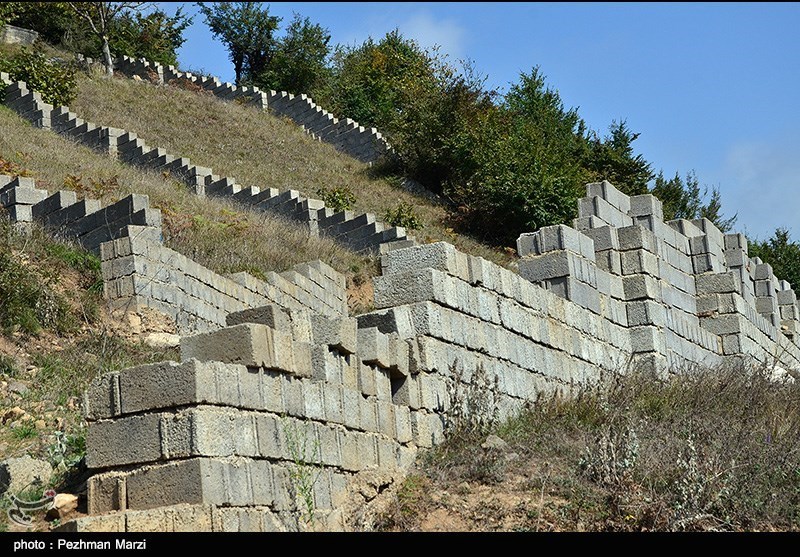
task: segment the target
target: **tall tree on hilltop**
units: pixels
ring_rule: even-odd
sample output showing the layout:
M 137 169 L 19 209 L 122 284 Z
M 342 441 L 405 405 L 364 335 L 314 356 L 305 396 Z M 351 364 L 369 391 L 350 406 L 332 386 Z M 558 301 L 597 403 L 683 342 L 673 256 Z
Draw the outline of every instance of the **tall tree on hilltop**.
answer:
M 101 41 L 101 47 L 107 74 L 113 76 L 113 61 L 109 45 L 110 37 L 110 31 L 114 21 L 120 16 L 143 7 L 146 2 L 67 2 L 73 11 L 88 24 L 92 31 Z
M 737 219 L 736 215 L 728 218 L 723 216 L 721 212 L 721 197 L 718 188 L 713 188 L 709 199 L 704 204 L 704 200 L 708 193 L 708 187 L 701 188 L 699 181 L 695 173 L 691 170 L 683 180 L 677 172 L 673 178 L 668 181 L 660 171 L 650 192 L 663 202 L 664 220 L 709 218 L 723 233 L 729 231 Z
M 620 190 L 628 195 L 640 195 L 648 192 L 648 184 L 655 176 L 650 164 L 641 154 L 634 155 L 632 144 L 641 135 L 631 131 L 623 119 L 620 123 L 613 122 L 609 128 L 610 136 L 601 139 L 592 133 L 589 139 L 590 150 L 586 163 L 587 169 L 595 180 L 607 180 Z
M 177 65 L 177 51 L 185 41 L 183 33 L 191 24 L 193 18 L 185 15 L 182 10 L 184 6 L 179 6 L 173 16 L 168 16 L 163 10 L 157 9 L 145 15 L 137 12 L 126 13 L 112 22 L 110 42 L 111 50 L 117 55 L 125 55 L 135 58 L 143 58 L 166 65 Z
M 240 85 L 245 78 L 259 75 L 269 66 L 277 50 L 276 34 L 281 18 L 269 15 L 268 7 L 262 9 L 260 3 L 252 2 L 216 2 L 212 7 L 200 2 L 197 4 L 211 32 L 225 44 L 234 67 L 236 84 Z
M 270 65 L 259 73 L 254 73 L 248 77 L 255 84 L 265 89 L 283 90 L 295 94 L 305 93 L 315 95 L 324 84 L 330 72 L 327 66 L 327 59 L 330 53 L 329 43 L 331 36 L 328 30 L 295 13 L 293 18 L 286 30 L 286 34 L 278 41 L 275 54 Z

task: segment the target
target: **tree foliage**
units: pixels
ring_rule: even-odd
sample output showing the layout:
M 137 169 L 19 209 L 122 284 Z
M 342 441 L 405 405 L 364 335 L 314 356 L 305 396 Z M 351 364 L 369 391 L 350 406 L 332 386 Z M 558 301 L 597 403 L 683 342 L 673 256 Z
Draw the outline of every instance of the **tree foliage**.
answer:
M 185 15 L 182 11 L 182 7 L 178 7 L 174 15 L 170 16 L 161 9 L 157 9 L 145 15 L 140 12 L 132 12 L 124 14 L 112 22 L 110 29 L 110 49 L 116 56 L 125 55 L 135 58 L 143 58 L 166 65 L 177 65 L 177 51 L 185 41 L 182 33 L 192 24 L 192 18 Z
M 8 73 L 12 81 L 25 81 L 29 89 L 40 92 L 43 101 L 56 106 L 68 105 L 75 97 L 77 93 L 77 85 L 74 67 L 57 62 L 51 62 L 39 51 L 23 48 L 20 52 L 9 58 L 0 59 L 0 70 Z
M 474 150 L 475 156 L 474 172 L 459 183 L 449 183 L 446 189 L 466 211 L 473 228 L 483 236 L 507 245 L 512 244 L 521 233 L 534 230 L 544 226 L 568 222 L 575 216 L 577 198 L 582 194 L 587 175 L 581 163 L 587 151 L 582 122 L 575 109 L 566 109 L 557 91 L 547 86 L 544 77 L 537 66 L 529 73 L 521 73 L 519 82 L 511 87 L 496 112 L 491 111 Z
M 143 7 L 144 2 L 67 2 L 75 14 L 88 25 L 95 37 L 100 41 L 102 54 L 107 74 L 113 76 L 113 60 L 110 47 L 111 31 L 116 20 L 126 14 Z
M 259 74 L 267 68 L 275 55 L 277 48 L 275 37 L 281 18 L 269 14 L 269 8 L 255 2 L 216 2 L 211 6 L 201 2 L 198 5 L 212 33 L 225 44 L 234 67 L 236 85 L 241 84 L 245 77 Z
M 359 46 L 338 46 L 332 55 L 332 68 L 331 87 L 325 99 L 335 113 L 345 115 L 365 126 L 377 127 L 388 132 L 396 128 L 399 119 L 408 112 L 409 105 L 414 101 L 416 93 L 430 86 L 435 80 L 432 58 L 415 42 L 404 38 L 398 30 L 393 30 L 376 43 L 371 37 Z
M 305 93 L 313 96 L 325 86 L 329 75 L 327 60 L 330 50 L 329 44 L 331 36 L 327 30 L 318 24 L 312 23 L 309 18 L 303 18 L 297 13 L 287 28 L 285 36 L 277 42 L 275 55 L 270 65 L 259 73 L 248 76 L 251 82 L 263 88 L 289 92 L 295 94 Z
M 625 120 L 618 122 L 613 122 L 609 128 L 610 134 L 601 140 L 595 133 L 590 134 L 589 142 L 590 150 L 586 165 L 594 181 L 606 180 L 613 184 L 616 188 L 628 195 L 638 195 L 648 193 L 648 184 L 655 176 L 650 164 L 641 154 L 634 154 L 633 143 L 641 134 L 630 131 Z
M 19 27 L 36 31 L 42 39 L 52 44 L 61 44 L 67 34 L 74 31 L 75 14 L 67 2 L 2 2 L 0 6 L 0 21 L 14 25 Z
M 778 228 L 771 237 L 763 241 L 753 240 L 748 240 L 748 253 L 751 258 L 758 257 L 764 262 L 772 266 L 775 276 L 790 283 L 795 290 L 800 290 L 800 243 L 791 239 L 788 229 L 784 228 Z
M 664 177 L 663 172 L 659 173 L 650 192 L 663 202 L 664 220 L 709 218 L 722 232 L 730 231 L 738 216 L 728 217 L 723 216 L 721 210 L 721 196 L 718 188 L 712 188 L 711 194 L 707 201 L 708 187 L 701 187 L 695 172 L 691 170 L 683 180 L 677 172 L 674 177 L 668 180 Z

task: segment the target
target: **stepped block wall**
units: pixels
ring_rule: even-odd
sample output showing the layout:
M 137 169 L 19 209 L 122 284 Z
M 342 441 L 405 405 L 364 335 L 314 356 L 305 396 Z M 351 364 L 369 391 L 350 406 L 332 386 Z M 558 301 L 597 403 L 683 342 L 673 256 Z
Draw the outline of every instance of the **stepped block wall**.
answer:
M 572 226 L 547 227 L 519 238 L 520 274 L 535 283 L 590 310 L 598 316 L 626 325 L 630 333 L 634 359 L 647 362 L 653 369 L 660 370 L 696 365 L 713 365 L 725 357 L 746 354 L 766 363 L 779 360 L 791 369 L 800 369 L 800 351 L 794 333 L 796 329 L 797 301 L 789 284 L 776 278 L 770 266 L 748 257 L 746 241 L 742 234 L 724 234 L 706 219 L 663 221 L 662 203 L 651 195 L 627 197 L 607 182 L 587 184 L 587 196 L 579 200 L 579 214 Z
M 572 226 L 550 226 L 518 237 L 518 273 L 463 253 L 445 242 L 417 246 L 385 228 L 371 215 L 336 214 L 297 193 L 245 187 L 146 145 L 132 134 L 82 122 L 65 107 L 52 108 L 22 83 L 11 83 L 7 81 L 6 102 L 35 125 L 59 130 L 120 158 L 180 171 L 206 195 L 234 195 L 266 209 L 316 215 L 310 228 L 365 246 L 381 245 L 382 275 L 374 280 L 374 311 L 355 317 L 348 316 L 343 277 L 318 261 L 258 280 L 244 273 L 220 277 L 161 244 L 160 215 L 136 194 L 104 207 L 94 200 L 77 200 L 73 192 L 46 192 L 29 179 L 0 176 L 0 204 L 20 226 L 37 220 L 57 233 L 74 238 L 101 254 L 107 297 L 117 304 L 147 305 L 173 316 L 182 326 L 181 360 L 136 367 L 99 376 L 86 392 L 88 491 L 90 516 L 62 524 L 64 531 L 243 531 L 346 530 L 379 490 L 403 478 L 419 452 L 441 443 L 460 417 L 503 420 L 550 393 L 568 396 L 608 375 L 635 368 L 665 375 L 736 359 L 754 360 L 797 377 L 800 372 L 799 304 L 794 289 L 759 258 L 750 258 L 743 234 L 724 234 L 706 219 L 664 221 L 661 202 L 651 195 L 626 196 L 607 182 L 588 184 Z M 125 71 L 159 82 L 186 78 L 224 98 L 246 100 L 270 109 L 300 107 L 309 123 L 326 117 L 303 96 L 271 95 L 128 60 Z M 334 123 L 328 137 L 346 134 L 354 122 Z M 387 233 L 397 241 L 381 244 Z
M 569 395 L 609 373 L 625 372 L 631 364 L 639 367 L 675 363 L 677 370 L 691 371 L 689 364 L 718 363 L 731 356 L 764 359 L 764 354 L 777 354 L 779 365 L 796 372 L 796 346 L 786 333 L 772 337 L 743 330 L 738 352 L 704 320 L 730 316 L 755 326 L 770 323 L 732 290 L 739 287 L 732 272 L 702 271 L 684 284 L 675 280 L 668 291 L 663 276 L 692 261 L 692 251 L 677 246 L 696 244 L 698 254 L 711 228 L 708 222 L 674 222 L 660 230 L 668 240 L 639 225 L 622 226 L 631 237 L 610 235 L 611 225 L 596 223 L 596 239 L 569 227 L 550 227 L 520 238 L 522 271 L 535 280 L 459 251 L 445 242 L 390 250 L 382 256 L 383 274 L 374 281 L 376 310 L 356 317 L 326 317 L 309 310 L 289 310 L 273 305 L 229 314 L 226 328 L 181 339 L 181 363 L 168 362 L 124 370 L 98 378 L 86 393 L 90 514 L 63 527 L 69 530 L 193 529 L 213 531 L 348 530 L 355 512 L 369 502 L 362 489 L 365 476 L 390 484 L 405 475 L 418 452 L 441 443 L 458 417 L 476 411 L 485 419 L 508 418 L 545 394 Z M 310 526 L 297 489 L 297 436 L 320 452 L 304 456 L 321 479 L 313 487 L 314 522 Z M 779 313 L 788 318 L 796 313 L 796 299 L 786 283 L 778 283 Z M 674 267 L 660 269 L 648 256 L 673 247 Z M 620 266 L 598 267 L 598 254 L 611 250 L 619 252 Z M 711 301 L 730 304 L 720 315 L 709 315 Z M 694 283 L 694 310 L 686 299 Z M 689 351 L 692 334 L 703 341 Z M 724 260 L 719 250 L 702 252 Z M 189 518 L 174 518 L 185 509 Z
M 222 276 L 200 265 L 189 258 L 163 245 L 160 210 L 149 207 L 148 196 L 133 194 L 103 207 L 97 199 L 78 199 L 74 191 L 61 190 L 53 193 L 37 188 L 33 178 L 0 175 L 0 204 L 18 226 L 36 222 L 58 237 L 74 240 L 90 251 L 100 256 L 105 296 L 113 307 L 137 310 L 145 306 L 157 310 L 175 321 L 179 332 L 186 333 L 223 328 L 230 313 L 274 303 L 287 309 L 312 311 L 320 315 L 334 317 L 347 314 L 346 283 L 343 275 L 321 261 L 314 261 L 298 265 L 283 273 L 268 273 L 265 282 L 244 272 Z
M 195 165 L 188 159 L 167 153 L 164 149 L 151 147 L 135 134 L 122 129 L 98 125 L 84 120 L 64 106 L 54 108 L 41 100 L 39 93 L 29 90 L 24 82 L 11 83 L 6 74 L 1 74 L 0 81 L 6 84 L 6 97 L 5 104 L 38 127 L 52 130 L 88 147 L 116 158 L 125 163 L 146 169 L 167 172 L 185 184 L 197 195 L 224 196 L 259 210 L 266 211 L 301 224 L 314 236 L 325 235 L 356 251 L 378 253 L 382 245 L 394 242 L 414 241 L 402 227 L 389 226 L 376 220 L 373 214 L 355 214 L 348 211 L 334 212 L 320 200 L 304 197 L 296 190 L 280 191 L 274 188 L 242 187 L 233 178 L 217 176 L 211 168 Z
M 315 103 L 311 98 L 304 94 L 295 95 L 281 91 L 262 91 L 257 87 L 240 87 L 213 77 L 193 75 L 189 72 L 182 72 L 171 66 L 166 66 L 145 60 L 122 56 L 115 61 L 115 69 L 128 77 L 136 77 L 160 84 L 178 83 L 182 82 L 193 84 L 224 100 L 235 101 L 289 118 L 314 138 L 330 144 L 340 151 L 366 163 L 375 163 L 392 152 L 391 147 L 375 128 L 365 128 L 349 118 L 339 119 Z

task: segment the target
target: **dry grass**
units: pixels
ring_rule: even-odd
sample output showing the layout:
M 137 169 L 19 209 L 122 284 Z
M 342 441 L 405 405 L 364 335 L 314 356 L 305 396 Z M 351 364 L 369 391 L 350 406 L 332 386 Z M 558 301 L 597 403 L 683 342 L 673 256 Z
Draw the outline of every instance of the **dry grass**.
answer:
M 448 435 L 447 441 L 422 457 L 420 471 L 428 486 L 423 493 L 413 489 L 421 479 L 411 476 L 412 485 L 400 490 L 394 505 L 378 524 L 385 528 L 422 529 L 448 497 L 451 509 L 468 508 L 472 495 L 489 485 L 494 501 L 515 501 L 515 505 L 494 509 L 494 518 L 505 517 L 516 529 L 566 531 L 800 531 L 800 388 L 793 381 L 773 378 L 769 368 L 733 361 L 714 368 L 699 368 L 676 374 L 665 381 L 637 373 L 619 374 L 569 400 L 542 400 L 520 416 L 488 431 L 475 431 L 469 436 Z M 509 444 L 504 451 L 480 447 L 488 433 L 495 433 Z M 486 522 L 470 521 L 468 512 L 458 512 L 472 530 L 495 529 Z
M 354 211 L 375 213 L 380 219 L 387 210 L 395 209 L 401 202 L 411 204 L 425 227 L 413 233 L 422 242 L 443 240 L 454 244 L 461 250 L 507 266 L 514 262 L 514 254 L 506 250 L 494 248 L 453 230 L 449 212 L 445 206 L 399 187 L 397 179 L 377 178 L 368 166 L 338 152 L 331 146 L 311 139 L 291 122 L 234 102 L 221 101 L 209 93 L 200 93 L 121 78 L 111 80 L 100 77 L 86 76 L 79 80 L 79 95 L 70 108 L 86 120 L 135 132 L 151 146 L 164 148 L 173 155 L 187 157 L 195 164 L 212 168 L 217 175 L 233 177 L 243 185 L 297 190 L 310 197 L 319 197 L 319 189 L 347 188 L 356 195 Z
M 149 195 L 151 205 L 162 210 L 167 245 L 217 272 L 223 273 L 243 271 L 255 272 L 282 271 L 299 263 L 319 258 L 345 274 L 373 268 L 374 262 L 350 251 L 328 239 L 312 238 L 298 225 L 283 219 L 234 205 L 230 202 L 214 198 L 203 199 L 189 193 L 185 186 L 159 173 L 140 171 L 49 131 L 36 129 L 4 106 L 0 111 L 0 124 L 4 131 L 0 140 L 0 157 L 31 171 L 39 186 L 52 191 L 62 188 L 88 190 L 92 197 L 102 196 L 109 202 L 134 192 Z

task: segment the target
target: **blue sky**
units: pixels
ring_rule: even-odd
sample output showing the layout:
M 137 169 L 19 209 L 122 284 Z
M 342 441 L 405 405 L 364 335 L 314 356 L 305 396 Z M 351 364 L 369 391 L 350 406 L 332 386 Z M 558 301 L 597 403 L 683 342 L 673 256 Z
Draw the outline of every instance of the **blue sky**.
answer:
M 332 44 L 359 44 L 368 37 L 378 38 L 395 28 L 424 46 L 437 45 L 454 60 L 469 59 L 488 78 L 487 87 L 505 89 L 538 64 L 550 87 L 558 91 L 566 107 L 575 107 L 590 128 L 605 134 L 611 121 L 626 120 L 631 130 L 642 133 L 633 147 L 667 176 L 695 171 L 702 185 L 720 188 L 725 214 L 739 214 L 735 229 L 762 240 L 779 227 L 789 228 L 794 240 L 800 240 L 800 20 L 800 3 L 583 3 L 471 2 L 467 3 L 271 2 L 268 10 L 288 23 L 294 11 L 329 29 Z M 196 16 L 179 53 L 180 67 L 205 71 L 228 81 L 234 81 L 225 46 L 211 36 L 200 14 Z M 183 3 L 187 14 L 198 11 L 192 2 L 162 4 L 170 14 Z

